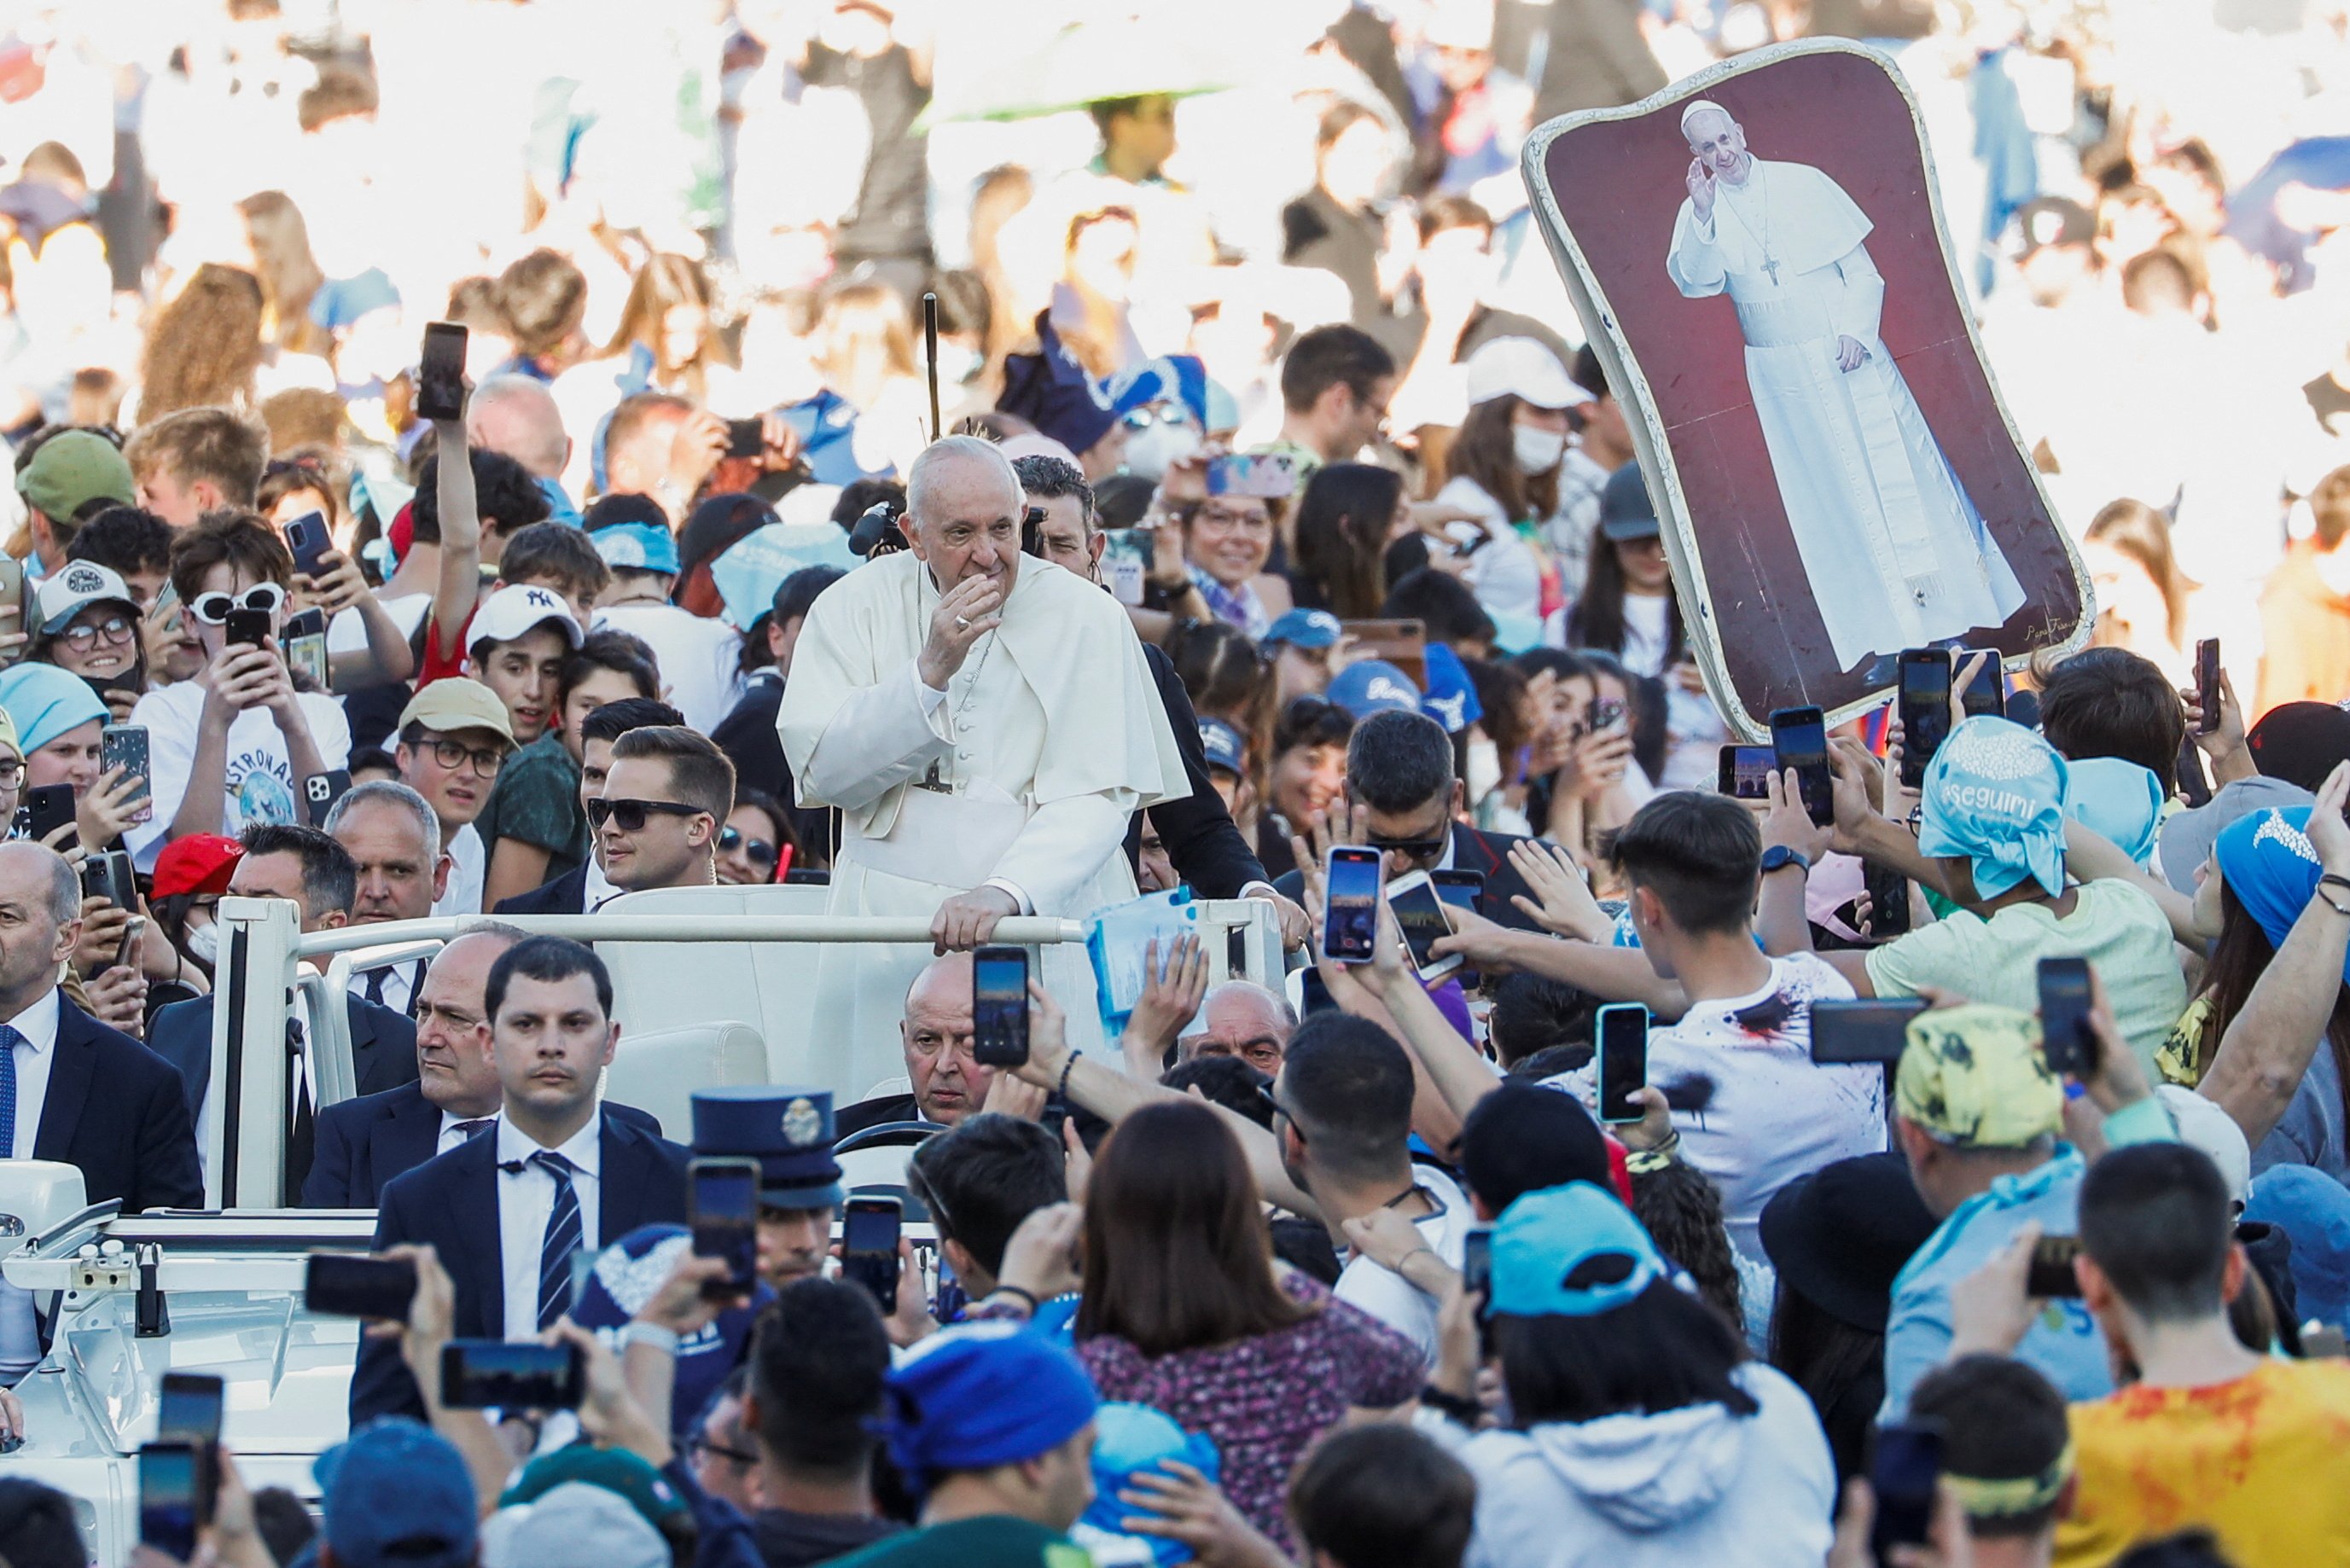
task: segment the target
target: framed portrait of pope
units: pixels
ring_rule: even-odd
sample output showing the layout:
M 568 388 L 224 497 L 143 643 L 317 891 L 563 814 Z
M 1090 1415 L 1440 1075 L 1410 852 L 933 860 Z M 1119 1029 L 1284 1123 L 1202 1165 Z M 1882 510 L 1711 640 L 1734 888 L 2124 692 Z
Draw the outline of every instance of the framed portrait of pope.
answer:
M 1887 59 L 1861 45 L 1818 39 L 1767 49 L 1707 69 L 1637 105 L 1567 116 L 1537 129 L 1523 155 L 1535 216 L 1625 413 L 1661 524 L 1690 643 L 1731 728 L 1761 742 L 1773 709 L 1810 704 L 1846 717 L 1884 700 L 1903 648 L 1995 649 L 2009 666 L 2085 639 L 2092 614 L 2085 576 L 1997 396 L 1953 263 L 1918 108 Z

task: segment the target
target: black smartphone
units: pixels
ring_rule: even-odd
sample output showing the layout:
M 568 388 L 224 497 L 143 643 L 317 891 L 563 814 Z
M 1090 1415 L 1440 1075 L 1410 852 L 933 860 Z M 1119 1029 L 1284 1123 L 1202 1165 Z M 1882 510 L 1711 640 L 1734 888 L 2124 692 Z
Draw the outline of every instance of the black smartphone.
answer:
M 895 1198 L 859 1195 L 851 1197 L 844 1211 L 842 1275 L 871 1293 L 885 1317 L 895 1313 L 899 1279 L 899 1242 L 901 1222 L 901 1203 Z
M 728 442 L 725 456 L 732 458 L 760 458 L 765 449 L 762 419 L 755 417 L 726 421 Z
M 2174 770 L 2174 783 L 2178 793 L 2189 807 L 2210 804 L 2212 793 L 2205 767 L 2205 760 L 2194 732 L 2183 735 Z
M 2036 1241 L 2028 1267 L 2025 1283 L 2026 1297 L 2036 1300 L 2078 1298 L 2082 1293 L 2073 1263 L 2081 1251 L 2077 1235 L 2043 1235 Z
M 194 1558 L 199 1528 L 211 1518 L 212 1509 L 206 1481 L 208 1469 L 195 1447 L 185 1442 L 148 1444 L 139 1453 L 139 1542 L 176 1562 L 185 1563 Z
M 1462 1286 L 1464 1293 L 1491 1295 L 1491 1255 L 1492 1230 L 1485 1226 L 1468 1231 L 1463 1238 Z
M 1646 1113 L 1638 1097 L 1646 1084 L 1649 1012 L 1644 1004 L 1625 1003 L 1606 1005 L 1597 1010 L 1596 1031 L 1598 1063 L 1598 1119 L 1605 1125 L 1639 1122 Z
M 329 691 L 330 676 L 327 640 L 327 619 L 322 610 L 313 606 L 286 618 L 281 639 L 289 670 L 295 679 L 297 690 L 325 693 Z
M 2086 1078 L 2095 1071 L 2095 1044 L 2088 1024 L 2092 1004 L 2090 970 L 2085 958 L 2044 958 L 2038 963 L 2037 979 L 2045 1060 L 2054 1072 L 2078 1079 Z
M 1029 1059 L 1028 959 L 1024 948 L 984 945 L 974 951 L 973 1058 L 980 1064 L 997 1067 L 1024 1065 Z
M 2000 654 L 1995 650 L 1960 649 L 1951 650 L 1954 668 L 1960 668 L 1978 653 L 1989 653 L 1981 667 L 1961 693 L 1961 710 L 1965 716 L 2005 716 L 2007 698 L 2005 680 Z
M 1943 1433 L 1938 1423 L 1907 1423 L 1878 1427 L 1872 1443 L 1870 1482 L 1876 1495 L 1877 1510 L 1871 1534 L 1874 1559 L 1885 1562 L 1893 1547 L 1925 1545 L 1933 1521 L 1939 1480 L 1942 1466 Z
M 2220 682 L 2220 642 L 2216 638 L 2199 640 L 2196 656 L 2198 703 L 2201 712 L 2199 729 L 2203 733 L 2215 732 L 2220 724 L 2222 699 Z
M 1815 825 L 1827 826 L 1834 822 L 1833 784 L 1824 714 L 1816 706 L 1776 710 L 1769 716 L 1773 736 L 1773 767 L 1780 771 L 1794 770 L 1803 804 Z
M 120 766 L 127 776 L 139 780 L 139 786 L 131 797 L 138 806 L 133 822 L 150 821 L 152 814 L 151 742 L 147 725 L 126 723 L 107 725 L 101 730 L 100 775 Z
M 1738 800 L 1768 801 L 1768 780 L 1775 764 L 1775 753 L 1772 746 L 1725 744 L 1719 749 L 1718 793 Z
M 1430 877 L 1425 873 L 1409 873 L 1388 885 L 1388 897 L 1410 960 L 1421 981 L 1430 984 L 1452 974 L 1461 966 L 1459 955 L 1438 957 L 1431 952 L 1434 942 L 1452 932 L 1445 905 Z
M 323 828 L 335 805 L 352 787 L 352 778 L 348 769 L 332 769 L 324 774 L 308 775 L 304 782 L 306 804 L 311 826 Z
M 270 632 L 270 618 L 265 610 L 236 608 L 228 611 L 224 620 L 225 643 L 233 646 L 241 645 L 260 648 L 265 646 Z
M 461 420 L 465 409 L 464 371 L 469 334 L 464 327 L 446 322 L 432 322 L 425 327 L 421 346 L 415 410 L 420 418 L 435 421 Z
M 1925 1009 L 1923 1001 L 1909 999 L 1825 999 L 1813 1002 L 1808 1012 L 1811 1060 L 1823 1064 L 1887 1064 L 1898 1063 L 1904 1047 L 1907 1023 Z
M 341 1253 L 314 1252 L 307 1260 L 304 1302 L 306 1310 L 316 1314 L 405 1323 L 417 1288 L 413 1263 L 404 1259 L 383 1259 Z
M 738 1158 L 698 1158 L 691 1161 L 689 1194 L 692 1251 L 698 1255 L 723 1259 L 729 1267 L 725 1280 L 705 1282 L 704 1295 L 729 1300 L 752 1293 L 756 1282 L 756 1227 L 761 1168 L 757 1160 Z
M 328 521 L 322 513 L 311 511 L 286 522 L 283 529 L 297 573 L 317 581 L 324 576 L 327 571 L 325 557 L 334 548 Z
M 784 885 L 797 886 L 828 886 L 830 877 L 829 869 L 822 867 L 804 867 L 795 866 L 785 870 L 783 878 Z
M 1950 732 L 1950 700 L 1952 674 L 1951 655 L 1946 648 L 1905 649 L 1898 656 L 1898 717 L 1903 728 L 1901 783 L 1913 790 L 1922 785 L 1927 766 Z
M 224 1407 L 224 1380 L 216 1376 L 184 1373 L 166 1373 L 161 1381 L 159 1402 L 158 1441 L 164 1444 L 186 1444 L 200 1449 L 211 1449 L 219 1444 Z
M 134 869 L 130 854 L 122 851 L 109 851 L 101 856 L 86 858 L 80 869 L 84 898 L 99 898 L 124 910 L 136 911 L 137 898 Z
M 1317 970 L 1308 967 L 1301 974 L 1301 1017 L 1308 1017 L 1319 1012 L 1337 1010 L 1336 1006 Z
M 1910 929 L 1910 906 L 1907 878 L 1897 869 L 1866 861 L 1864 867 L 1864 883 L 1871 906 L 1868 934 L 1873 940 L 1881 940 L 1907 933 Z
M 51 784 L 34 788 L 26 797 L 26 836 L 36 842 L 46 841 L 48 836 L 75 822 L 75 797 L 71 784 Z
M 577 1346 L 567 1343 L 551 1345 L 529 1342 L 450 1340 L 443 1347 L 442 1365 L 442 1403 L 450 1407 L 550 1410 L 577 1408 L 581 1402 L 585 1383 L 585 1361 Z
M 1368 963 L 1374 954 L 1381 863 L 1381 852 L 1368 847 L 1339 846 L 1332 848 L 1326 872 L 1326 901 L 1324 952 L 1332 961 L 1343 964 Z

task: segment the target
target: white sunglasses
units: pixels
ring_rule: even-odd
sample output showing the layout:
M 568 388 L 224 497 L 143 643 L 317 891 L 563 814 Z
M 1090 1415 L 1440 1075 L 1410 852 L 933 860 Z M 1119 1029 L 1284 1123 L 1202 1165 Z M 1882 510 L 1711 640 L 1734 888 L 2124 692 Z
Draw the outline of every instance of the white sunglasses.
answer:
M 240 608 L 275 614 L 286 600 L 286 590 L 274 583 L 260 583 L 250 587 L 241 596 L 217 591 L 199 595 L 189 603 L 189 608 L 198 620 L 208 625 L 223 625 L 231 612 Z

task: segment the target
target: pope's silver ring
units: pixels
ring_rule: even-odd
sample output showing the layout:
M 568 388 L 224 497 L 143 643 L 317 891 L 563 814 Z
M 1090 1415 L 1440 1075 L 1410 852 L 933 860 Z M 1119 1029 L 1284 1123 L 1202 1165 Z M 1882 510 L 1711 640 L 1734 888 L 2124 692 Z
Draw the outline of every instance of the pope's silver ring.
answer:
M 968 618 L 958 616 L 956 619 L 956 624 L 959 629 L 965 629 L 971 624 Z

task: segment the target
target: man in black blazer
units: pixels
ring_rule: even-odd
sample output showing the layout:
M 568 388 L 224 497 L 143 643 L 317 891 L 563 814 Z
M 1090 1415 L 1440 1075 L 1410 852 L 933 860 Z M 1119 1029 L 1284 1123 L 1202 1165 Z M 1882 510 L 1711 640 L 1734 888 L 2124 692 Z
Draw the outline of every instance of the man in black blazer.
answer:
M 581 755 L 580 800 L 583 811 L 588 799 L 600 796 L 612 764 L 615 745 L 620 737 L 636 729 L 682 726 L 684 720 L 673 707 L 650 699 L 630 698 L 607 703 L 592 711 L 580 723 Z M 492 913 L 506 915 L 575 915 L 591 911 L 621 891 L 603 876 L 591 842 L 588 857 L 578 866 L 536 888 L 498 901 Z
M 120 1200 L 124 1210 L 203 1207 L 203 1195 L 192 1119 L 174 1074 L 135 1040 L 97 1022 L 64 999 L 57 981 L 80 934 L 78 877 L 60 857 L 38 844 L 0 844 L 0 1157 L 64 1161 L 82 1170 L 88 1201 Z
M 300 1192 L 305 1208 L 373 1209 L 387 1182 L 486 1129 L 500 1111 L 503 1095 L 492 1054 L 484 1008 L 488 972 L 499 956 L 524 939 L 523 933 L 507 927 L 471 930 L 445 945 L 435 956 L 419 990 L 416 1046 L 417 1081 L 330 1106 L 317 1115 L 316 1156 Z M 634 1108 L 614 1106 L 612 1111 L 658 1136 L 658 1120 Z
M 502 915 L 577 915 L 586 911 L 586 891 L 589 861 L 539 887 L 498 901 L 492 913 Z
M 431 1243 L 455 1286 L 454 1334 L 514 1341 L 533 1338 L 568 1310 L 572 1262 L 647 1223 L 682 1223 L 687 1214 L 687 1149 L 648 1133 L 595 1098 L 599 1071 L 612 1060 L 619 1031 L 612 1022 L 609 974 L 589 949 L 562 939 L 536 936 L 498 955 L 486 978 L 484 1002 L 503 1100 L 496 1126 L 390 1180 L 381 1191 L 375 1246 Z M 349 1394 L 351 1425 L 387 1413 L 421 1414 L 421 1399 L 393 1341 L 363 1340 Z
M 1479 873 L 1486 879 L 1476 908 L 1487 919 L 1515 929 L 1540 929 L 1513 902 L 1513 895 L 1533 896 L 1507 858 L 1511 846 L 1523 840 L 1519 836 L 1480 832 L 1458 822 L 1464 791 L 1454 773 L 1451 740 L 1435 721 L 1410 710 L 1394 709 L 1370 714 L 1357 725 L 1348 742 L 1347 803 L 1366 809 L 1367 844 L 1385 850 L 1384 866 L 1388 880 L 1412 871 L 1460 870 Z M 1292 869 L 1274 885 L 1288 897 L 1302 898 L 1302 874 Z
M 230 876 L 230 895 L 286 899 L 296 904 L 304 934 L 337 929 L 348 924 L 356 898 L 357 867 L 348 852 L 330 836 L 308 826 L 271 825 L 249 827 L 243 836 L 246 849 Z M 345 999 L 357 1088 L 361 1096 L 376 1094 L 416 1080 L 415 1027 L 410 1018 L 348 993 Z M 214 998 L 211 995 L 161 1008 L 149 1025 L 149 1047 L 179 1070 L 190 1114 L 202 1129 L 210 1079 Z M 299 1192 L 313 1161 L 316 1088 L 305 1082 L 297 1097 L 287 1144 L 285 1171 L 287 1195 Z

